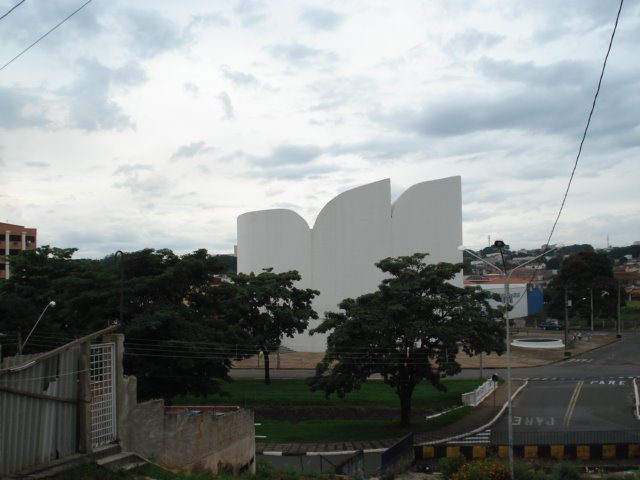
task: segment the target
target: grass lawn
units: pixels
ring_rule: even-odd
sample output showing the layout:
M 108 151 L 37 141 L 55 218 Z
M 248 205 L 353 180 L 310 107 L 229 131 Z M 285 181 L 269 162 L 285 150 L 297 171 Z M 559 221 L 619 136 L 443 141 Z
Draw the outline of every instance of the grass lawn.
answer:
M 302 380 L 278 380 L 267 386 L 262 380 L 238 380 L 222 385 L 227 395 L 213 395 L 206 398 L 187 396 L 175 397 L 174 405 L 235 405 L 256 410 L 256 421 L 262 425 L 256 427 L 256 435 L 266 436 L 268 442 L 283 443 L 301 442 L 305 443 L 318 442 L 360 441 L 400 437 L 410 432 L 428 431 L 453 422 L 471 411 L 468 407 L 459 408 L 427 421 L 416 423 L 408 428 L 399 428 L 399 400 L 393 389 L 377 379 L 365 383 L 360 390 L 350 393 L 343 399 L 333 396 L 327 400 L 323 392 L 311 392 Z M 447 380 L 443 382 L 447 388 L 446 392 L 438 391 L 425 381 L 417 386 L 413 395 L 412 408 L 437 412 L 460 406 L 462 393 L 470 392 L 483 382 L 479 379 L 464 380 Z M 321 420 L 304 418 L 302 413 L 295 421 L 276 420 L 268 416 L 273 409 L 283 409 L 301 407 L 315 409 L 328 409 L 331 413 Z M 390 409 L 389 419 L 366 418 L 367 409 Z M 361 407 L 358 418 L 354 418 L 353 407 Z M 266 411 L 261 413 L 261 407 Z
M 325 398 L 325 393 L 318 391 L 312 393 L 302 380 L 279 380 L 272 380 L 271 385 L 265 385 L 262 380 L 236 380 L 222 385 L 226 395 L 211 395 L 206 398 L 185 395 L 173 398 L 173 405 L 236 405 L 247 408 L 289 406 L 322 406 L 334 408 L 359 406 L 380 407 L 399 407 L 399 400 L 393 389 L 378 380 L 371 380 L 362 385 L 362 389 L 352 392 L 342 399 L 334 395 L 329 399 Z M 442 383 L 448 388 L 446 392 L 438 391 L 425 381 L 417 385 L 413 395 L 413 408 L 427 408 L 438 411 L 461 405 L 461 394 L 472 391 L 483 382 L 479 379 L 446 380 Z
M 429 431 L 453 422 L 470 412 L 471 407 L 465 406 L 424 422 L 416 423 L 408 427 L 399 427 L 399 418 L 384 420 L 369 420 L 365 419 L 353 420 L 338 419 L 334 420 L 303 420 L 294 422 L 270 420 L 259 421 L 260 424 L 256 426 L 256 435 L 267 437 L 261 440 L 273 443 L 328 443 L 358 441 L 377 440 L 401 437 L 409 433 Z

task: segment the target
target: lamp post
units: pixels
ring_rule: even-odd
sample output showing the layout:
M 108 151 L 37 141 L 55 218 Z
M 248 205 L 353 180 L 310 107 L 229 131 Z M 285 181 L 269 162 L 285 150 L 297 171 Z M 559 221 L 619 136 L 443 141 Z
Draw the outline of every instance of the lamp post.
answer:
M 55 301 L 51 301 L 47 303 L 36 322 L 27 336 L 24 342 L 20 343 L 18 347 L 18 354 L 22 356 L 23 349 L 32 334 L 40 321 L 44 315 L 44 314 L 49 307 L 53 307 L 57 306 Z
M 507 401 L 508 407 L 508 437 L 509 465 L 511 478 L 514 478 L 513 436 L 512 413 L 512 404 L 511 365 L 511 359 L 509 313 L 509 306 L 510 302 L 509 291 L 510 278 L 515 271 L 533 262 L 559 247 L 558 245 L 527 261 L 514 267 L 510 270 L 507 270 L 504 254 L 505 243 L 500 240 L 496 240 L 493 246 L 499 250 L 501 257 L 503 266 L 501 268 L 491 263 L 479 256 L 469 249 L 464 246 L 457 247 L 459 250 L 463 251 L 486 264 L 497 271 L 503 276 L 504 284 L 504 295 L 503 299 L 505 323 L 506 339 L 507 375 L 507 389 L 508 397 Z
M 120 327 L 122 328 L 123 316 L 123 258 L 124 253 L 120 250 L 115 252 L 114 256 L 117 257 L 119 256 L 119 318 L 118 322 Z

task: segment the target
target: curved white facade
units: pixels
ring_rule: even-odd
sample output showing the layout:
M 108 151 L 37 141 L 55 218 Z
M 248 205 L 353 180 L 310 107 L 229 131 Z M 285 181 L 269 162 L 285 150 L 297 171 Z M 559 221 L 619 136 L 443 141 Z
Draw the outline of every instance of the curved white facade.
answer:
M 276 272 L 298 270 L 302 278 L 299 287 L 313 288 L 321 292 L 314 302 L 314 308 L 322 318 L 324 312 L 338 310 L 337 304 L 344 299 L 375 291 L 383 277 L 382 272 L 373 265 L 384 257 L 410 255 L 417 252 L 429 253 L 428 262 L 462 262 L 462 254 L 457 248 L 462 242 L 461 181 L 459 176 L 415 184 L 405 192 L 391 206 L 389 178 L 344 192 L 333 199 L 320 212 L 312 230 L 304 219 L 294 212 L 282 209 L 249 212 L 238 217 L 238 272 L 259 272 L 272 266 Z M 326 346 L 325 336 L 316 334 L 311 336 L 306 332 L 292 339 L 286 338 L 282 344 L 297 351 L 324 351 Z M 310 322 L 310 328 L 317 326 L 320 320 Z M 455 283 L 463 286 L 460 276 Z

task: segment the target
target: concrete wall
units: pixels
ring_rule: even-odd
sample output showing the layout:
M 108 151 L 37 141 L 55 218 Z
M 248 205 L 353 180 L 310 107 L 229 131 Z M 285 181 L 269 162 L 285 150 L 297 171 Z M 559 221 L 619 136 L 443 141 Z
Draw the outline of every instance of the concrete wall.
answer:
M 215 474 L 223 472 L 238 473 L 245 471 L 255 472 L 255 437 L 253 412 L 243 409 L 220 415 L 215 415 L 209 412 L 191 415 L 187 411 L 165 412 L 164 400 L 153 400 L 148 402 L 137 404 L 128 412 L 126 425 L 122 425 L 120 436 L 121 445 L 124 451 L 132 451 L 144 457 L 153 459 L 169 468 L 194 469 L 206 469 Z
M 163 461 L 169 466 L 188 468 L 203 468 L 216 473 L 238 473 L 245 470 L 255 473 L 255 445 L 253 412 L 243 409 L 217 416 L 207 413 L 190 416 L 183 412 L 173 412 L 165 415 L 165 437 Z
M 302 279 L 299 286 L 303 288 L 313 288 L 322 292 L 314 301 L 314 307 L 321 319 L 310 322 L 309 329 L 319 325 L 326 311 L 337 311 L 339 302 L 376 290 L 384 275 L 373 265 L 385 257 L 411 255 L 417 252 L 429 253 L 428 262 L 462 262 L 462 253 L 456 249 L 462 242 L 461 185 L 460 176 L 419 183 L 411 187 L 391 205 L 391 188 L 389 178 L 344 192 L 333 199 L 320 212 L 312 230 L 298 214 L 287 210 L 267 210 L 246 213 L 238 217 L 238 272 L 259 272 L 264 268 L 273 267 L 276 273 L 294 269 L 300 272 Z M 325 351 L 327 338 L 318 334 L 311 336 L 305 332 L 291 339 L 284 339 L 283 345 L 298 351 Z M 461 274 L 453 282 L 462 287 Z
M 109 340 L 115 342 L 120 368 L 116 370 L 117 412 L 117 435 L 123 451 L 130 451 L 168 466 L 187 469 L 202 468 L 210 470 L 215 474 L 219 472 L 230 472 L 237 473 L 247 470 L 255 474 L 255 432 L 253 412 L 242 409 L 221 415 L 215 415 L 209 412 L 189 416 L 186 411 L 166 412 L 164 401 L 159 399 L 141 403 L 137 403 L 137 381 L 135 377 L 122 375 L 121 364 L 124 335 L 111 335 Z

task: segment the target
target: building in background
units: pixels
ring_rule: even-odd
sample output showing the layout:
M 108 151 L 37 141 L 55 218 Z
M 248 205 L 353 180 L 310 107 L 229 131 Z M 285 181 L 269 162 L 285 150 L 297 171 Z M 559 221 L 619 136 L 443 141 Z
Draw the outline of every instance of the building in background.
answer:
M 462 242 L 461 177 L 450 177 L 416 184 L 407 190 L 391 205 L 391 180 L 386 179 L 344 192 L 330 201 L 319 214 L 312 229 L 301 216 L 291 210 L 279 209 L 248 212 L 238 217 L 238 272 L 259 274 L 264 268 L 273 268 L 275 272 L 296 270 L 301 274 L 300 288 L 312 288 L 321 292 L 312 305 L 321 319 L 310 321 L 309 328 L 315 328 L 322 320 L 326 311 L 338 311 L 338 305 L 344 298 L 353 298 L 376 290 L 384 276 L 374 263 L 388 257 L 407 256 L 417 253 L 428 253 L 427 262 L 461 263 L 463 254 L 457 248 Z M 309 335 L 308 331 L 291 339 L 285 338 L 282 345 L 297 351 L 324 351 L 326 347 L 326 335 Z M 462 286 L 462 274 L 454 280 L 455 285 Z
M 544 288 L 545 282 L 542 278 L 542 272 L 532 276 L 530 272 L 517 272 L 511 277 L 509 287 L 509 303 L 513 308 L 508 315 L 512 319 L 517 319 L 542 313 L 544 310 Z M 475 275 L 470 275 L 465 277 L 464 282 L 464 286 L 479 286 L 484 289 L 499 295 L 501 300 L 497 302 L 492 300 L 490 303 L 495 307 L 500 306 L 504 303 L 504 279 L 502 275 L 493 274 Z
M 33 228 L 27 228 L 23 226 L 5 223 L 0 223 L 0 279 L 6 279 L 10 278 L 10 257 L 17 254 L 23 250 L 35 250 L 37 243 L 37 229 Z

